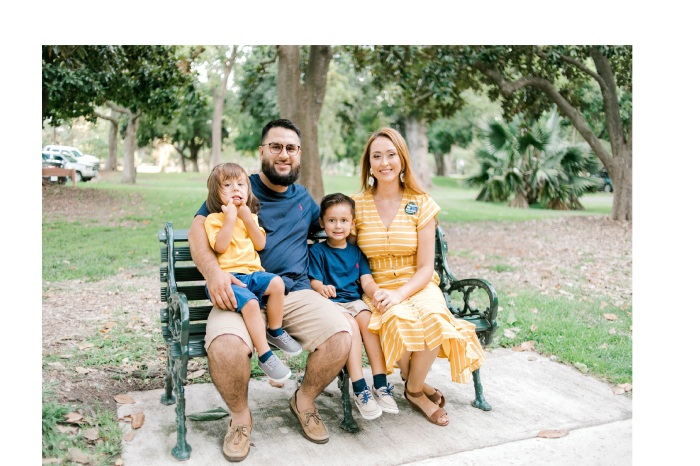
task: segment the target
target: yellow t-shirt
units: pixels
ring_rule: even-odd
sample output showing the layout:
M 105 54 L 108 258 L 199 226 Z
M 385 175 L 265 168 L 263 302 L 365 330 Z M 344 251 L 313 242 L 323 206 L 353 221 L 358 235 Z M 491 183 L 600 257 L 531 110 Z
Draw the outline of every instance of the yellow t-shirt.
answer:
M 215 253 L 222 271 L 247 274 L 257 271 L 264 271 L 259 255 L 255 249 L 242 220 L 238 217 L 235 223 L 231 242 L 227 250 L 223 254 Z M 225 214 L 222 212 L 218 213 L 212 213 L 208 215 L 205 221 L 205 229 L 211 246 L 213 249 L 216 242 L 216 237 L 223 225 Z M 265 230 L 258 225 L 258 215 L 252 214 L 253 220 L 263 234 L 266 234 Z

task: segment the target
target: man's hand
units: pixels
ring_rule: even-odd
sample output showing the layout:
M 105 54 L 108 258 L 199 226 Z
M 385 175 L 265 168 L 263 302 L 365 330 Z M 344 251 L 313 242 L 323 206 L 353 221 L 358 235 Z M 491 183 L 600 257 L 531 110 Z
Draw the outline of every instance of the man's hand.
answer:
M 231 288 L 232 284 L 244 287 L 246 286 L 230 273 L 219 270 L 218 273 L 212 273 L 207 281 L 207 287 L 212 303 L 219 309 L 235 310 L 237 306 L 237 302 L 234 294 Z

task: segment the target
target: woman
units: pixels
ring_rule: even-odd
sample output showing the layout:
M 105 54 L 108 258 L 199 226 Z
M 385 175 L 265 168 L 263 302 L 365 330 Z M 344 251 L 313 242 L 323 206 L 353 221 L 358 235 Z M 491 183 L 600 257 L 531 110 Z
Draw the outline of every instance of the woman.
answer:
M 379 335 L 388 374 L 397 363 L 406 385 L 404 395 L 412 408 L 420 412 L 433 423 L 444 427 L 450 422 L 443 407 L 446 401 L 439 391 L 424 382 L 435 358 L 449 358 L 452 381 L 460 383 L 469 383 L 471 372 L 481 367 L 485 357 L 472 324 L 453 317 L 439 288 L 439 278 L 434 268 L 436 216 L 440 208 L 420 186 L 412 173 L 407 145 L 402 136 L 392 128 L 383 128 L 372 134 L 365 147 L 361 160 L 362 192 L 354 196 L 356 204 L 356 220 L 355 231 L 357 244 L 368 258 L 373 277 L 379 287 L 362 296 L 372 312 L 368 325 L 369 330 Z

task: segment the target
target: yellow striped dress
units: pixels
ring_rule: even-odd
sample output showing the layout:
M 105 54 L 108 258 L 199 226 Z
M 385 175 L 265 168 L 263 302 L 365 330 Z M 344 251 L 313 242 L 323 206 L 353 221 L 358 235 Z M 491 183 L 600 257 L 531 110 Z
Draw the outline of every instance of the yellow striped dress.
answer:
M 452 381 L 459 383 L 469 383 L 471 372 L 479 368 L 486 359 L 477 337 L 474 324 L 455 318 L 448 309 L 439 285 L 439 275 L 434 273 L 431 281 L 421 290 L 382 314 L 374 307 L 370 298 L 365 294 L 362 298 L 372 312 L 368 329 L 379 335 L 385 359 L 388 375 L 394 371 L 394 365 L 406 351 L 423 351 L 426 343 L 431 350 L 439 346 L 438 357 L 449 359 Z M 416 260 L 418 237 L 417 232 L 436 218 L 440 208 L 428 194 L 412 194 L 405 191 L 400 207 L 389 228 L 385 227 L 376 208 L 373 197 L 370 193 L 362 193 L 352 196 L 356 203 L 356 217 L 355 232 L 358 245 L 368 259 L 374 280 L 383 288 L 394 290 L 406 283 L 417 271 Z

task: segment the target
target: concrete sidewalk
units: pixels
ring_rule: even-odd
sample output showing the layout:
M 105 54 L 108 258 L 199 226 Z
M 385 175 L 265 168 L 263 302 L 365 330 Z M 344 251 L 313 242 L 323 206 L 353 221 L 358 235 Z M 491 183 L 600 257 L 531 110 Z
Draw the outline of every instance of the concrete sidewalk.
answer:
M 330 432 L 330 442 L 319 446 L 302 437 L 299 423 L 290 411 L 288 402 L 295 389 L 295 382 L 290 380 L 281 388 L 274 388 L 265 380 L 250 380 L 250 403 L 254 418 L 251 452 L 242 464 L 291 466 L 317 464 L 328 466 L 353 464 L 370 465 L 478 465 L 487 463 L 498 465 L 609 465 L 622 466 L 632 464 L 632 401 L 624 395 L 614 395 L 610 386 L 561 363 L 557 363 L 535 353 L 498 349 L 487 353 L 487 360 L 481 371 L 485 397 L 494 409 L 487 413 L 470 406 L 474 394 L 473 386 L 450 382 L 448 361 L 439 358 L 428 377 L 428 382 L 441 390 L 446 398 L 450 424 L 446 427 L 433 426 L 420 413 L 413 411 L 403 397 L 403 384 L 396 372 L 388 377 L 395 385 L 400 414 L 384 414 L 374 421 L 365 421 L 355 409 L 354 415 L 361 429 L 356 435 L 345 432 L 339 425 L 342 418 L 340 392 L 334 381 L 317 400 L 317 406 Z M 161 390 L 128 393 L 137 403 L 118 406 L 118 417 L 141 411 L 145 414 L 145 421 L 132 440 L 124 444 L 122 457 L 126 466 L 139 465 L 153 466 L 183 464 L 172 457 L 170 451 L 176 443 L 175 407 L 160 404 Z M 215 421 L 198 422 L 187 419 L 187 440 L 192 448 L 191 458 L 184 464 L 199 465 L 229 465 L 220 451 L 229 416 Z M 227 408 L 211 383 L 186 386 L 186 413 L 190 414 L 219 407 Z M 556 439 L 537 438 L 541 430 L 567 430 L 569 435 Z M 371 382 L 371 373 L 366 369 L 366 379 Z

